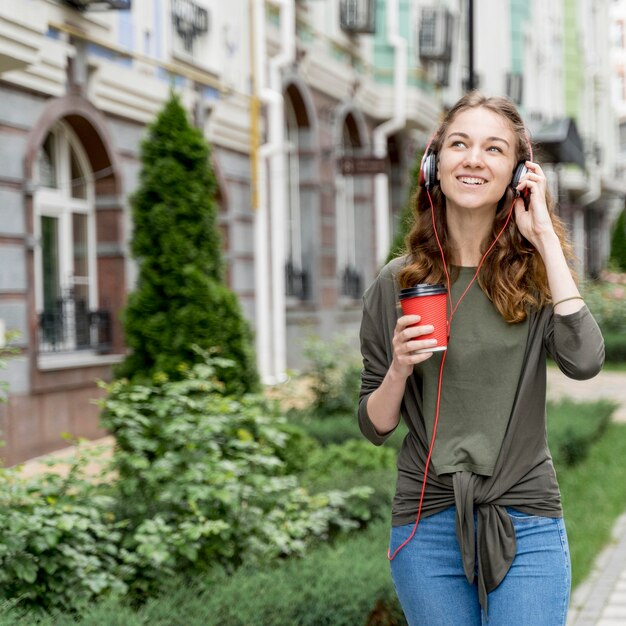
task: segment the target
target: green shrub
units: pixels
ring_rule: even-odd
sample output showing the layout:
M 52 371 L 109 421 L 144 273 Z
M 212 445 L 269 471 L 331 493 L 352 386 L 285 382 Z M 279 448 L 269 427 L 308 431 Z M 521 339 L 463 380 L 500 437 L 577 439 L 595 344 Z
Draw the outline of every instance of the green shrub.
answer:
M 311 411 L 323 418 L 341 413 L 347 413 L 355 410 L 357 405 L 360 382 L 361 366 L 352 338 L 345 336 L 336 338 L 331 342 L 327 342 L 315 337 L 311 337 L 305 342 L 304 355 L 310 362 L 310 368 L 308 374 L 310 378 L 310 388 L 313 398 L 311 406 Z
M 325 475 L 341 475 L 347 472 L 358 472 L 381 469 L 395 470 L 397 456 L 395 450 L 384 446 L 376 447 L 364 439 L 350 439 L 341 444 L 332 444 L 324 448 L 317 449 L 311 453 L 306 468 L 306 474 L 313 478 Z
M 609 363 L 626 363 L 626 333 L 622 332 L 608 331 L 603 333 L 605 344 L 605 360 Z
M 626 271 L 626 210 L 622 210 L 614 226 L 611 239 L 610 260 L 619 270 Z
M 168 625 L 179 623 L 171 620 L 184 611 L 186 626 L 249 626 L 255 624 L 271 626 L 356 626 L 370 624 L 406 625 L 395 596 L 386 555 L 389 533 L 389 522 L 374 524 L 366 531 L 331 545 L 324 545 L 310 551 L 305 557 L 290 559 L 263 568 L 243 567 L 231 576 L 218 579 L 199 580 L 191 589 L 179 585 L 177 592 L 163 600 L 155 599 L 142 608 L 140 615 L 151 625 Z
M 287 473 L 285 462 L 280 458 L 289 442 L 294 440 L 294 431 L 261 396 L 249 395 L 237 398 L 222 395 L 211 362 L 195 365 L 184 380 L 143 386 L 117 381 L 108 387 L 109 393 L 103 404 L 103 425 L 116 436 L 117 445 L 113 465 L 119 475 L 119 517 L 131 520 L 132 532 L 126 533 L 124 546 L 134 555 L 137 581 L 132 585 L 136 591 L 149 590 L 154 576 L 162 579 L 176 572 L 199 572 L 216 563 L 233 568 L 245 562 L 270 559 L 291 554 L 302 554 L 311 540 L 328 538 L 339 532 L 359 527 L 369 519 L 368 487 L 356 488 L 347 493 L 335 490 L 310 496 L 299 484 L 297 477 Z M 297 445 L 309 446 L 302 437 Z
M 318 441 L 321 445 L 338 444 L 348 440 L 362 438 L 358 425 L 355 406 L 350 414 L 338 414 L 324 417 L 308 412 L 290 414 L 290 420 L 301 428 L 311 437 Z
M 591 447 L 604 433 L 609 423 L 615 407 L 614 403 L 606 401 L 584 403 L 563 400 L 557 403 L 550 403 L 548 411 L 548 438 L 555 465 L 560 466 L 569 466 L 578 464 L 586 457 Z
M 171 379 L 182 379 L 181 365 L 199 362 L 202 358 L 191 346 L 197 344 L 206 350 L 214 348 L 223 356 L 236 362 L 239 367 L 223 370 L 223 379 L 232 394 L 258 389 L 258 378 L 252 346 L 252 333 L 241 312 L 237 298 L 224 283 L 224 265 L 217 222 L 216 183 L 210 164 L 209 148 L 200 130 L 192 126 L 178 97 L 173 94 L 149 129 L 141 148 L 142 167 L 139 186 L 131 199 L 133 222 L 132 253 L 138 263 L 139 272 L 136 289 L 130 295 L 123 315 L 126 345 L 132 350 L 116 371 L 117 376 L 140 380 L 165 373 Z
M 86 457 L 78 457 L 67 479 L 51 473 L 28 481 L 21 478 L 15 470 L 0 469 L 0 524 L 2 531 L 0 538 L 0 599 L 11 601 L 23 607 L 36 607 L 40 610 L 85 610 L 95 598 L 123 595 L 128 589 L 127 581 L 132 575 L 131 557 L 121 545 L 122 524 L 115 522 L 112 512 L 112 500 L 97 489 L 83 483 L 76 474 L 87 461 Z
M 605 342 L 605 353 L 607 362 L 626 362 L 626 285 L 615 282 L 596 282 L 586 284 L 583 291 L 586 303 L 600 326 Z M 612 280 L 617 280 L 623 275 L 612 275 Z

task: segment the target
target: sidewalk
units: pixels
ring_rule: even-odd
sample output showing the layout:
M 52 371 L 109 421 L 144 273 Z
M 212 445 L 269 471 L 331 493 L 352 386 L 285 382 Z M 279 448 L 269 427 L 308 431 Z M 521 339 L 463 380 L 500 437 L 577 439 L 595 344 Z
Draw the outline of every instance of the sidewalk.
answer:
M 614 526 L 611 541 L 596 559 L 593 570 L 588 579 L 575 589 L 571 599 L 569 616 L 567 626 L 626 626 L 626 502 L 624 502 L 625 513 L 619 518 Z M 555 368 L 548 368 L 548 396 L 552 401 L 566 396 L 579 401 L 602 399 L 614 400 L 620 404 L 614 414 L 614 421 L 626 423 L 626 372 L 616 372 L 604 371 L 589 381 L 574 381 L 567 378 Z

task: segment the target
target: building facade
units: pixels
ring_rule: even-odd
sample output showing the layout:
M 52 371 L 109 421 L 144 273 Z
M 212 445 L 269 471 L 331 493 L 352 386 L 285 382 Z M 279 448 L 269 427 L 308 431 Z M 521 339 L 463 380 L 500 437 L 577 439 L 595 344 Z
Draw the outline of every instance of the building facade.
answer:
M 99 435 L 96 380 L 109 378 L 111 366 L 123 358 L 124 348 L 119 314 L 137 273 L 127 247 L 132 230 L 128 198 L 138 184 L 140 143 L 146 128 L 174 88 L 212 146 L 228 279 L 256 333 L 260 370 L 267 383 L 280 380 L 287 367 L 301 367 L 303 342 L 311 332 L 327 338 L 341 331 L 357 332 L 360 316 L 360 297 L 385 257 L 394 217 L 403 205 L 407 174 L 417 146 L 412 131 L 427 133 L 436 123 L 440 107 L 435 87 L 407 62 L 414 43 L 407 44 L 417 4 L 402 0 L 390 15 L 385 2 L 379 2 L 376 34 L 356 34 L 361 15 L 347 12 L 342 29 L 339 0 L 324 3 L 244 0 L 138 0 L 132 3 L 79 0 L 26 0 L 0 3 L 0 198 L 0 319 L 20 336 L 13 342 L 20 350 L 2 374 L 9 384 L 8 402 L 0 406 L 5 462 L 14 463 L 62 446 L 61 433 L 91 437 Z
M 119 315 L 137 272 L 127 246 L 132 232 L 128 198 L 138 183 L 140 145 L 146 127 L 175 88 L 193 120 L 211 144 L 229 283 L 255 330 L 259 369 L 265 383 L 280 382 L 288 368 L 303 367 L 302 345 L 310 333 L 328 339 L 341 331 L 357 336 L 363 292 L 384 261 L 405 197 L 410 171 L 446 108 L 462 94 L 468 73 L 468 0 L 148 0 L 1 0 L 0 13 L 0 321 L 20 333 L 14 343 L 20 350 L 1 374 L 10 383 L 8 401 L 0 406 L 0 428 L 7 444 L 1 453 L 10 464 L 62 446 L 61 432 L 90 437 L 99 435 L 96 379 L 106 379 L 125 351 Z M 509 95 L 519 103 L 532 132 L 547 134 L 549 127 L 574 120 L 583 136 L 609 145 L 613 116 L 601 102 L 604 57 L 594 57 L 590 77 L 579 59 L 600 45 L 604 2 L 564 0 L 560 3 L 485 0 L 475 4 L 475 71 L 481 88 L 490 95 Z M 596 198 L 583 195 L 596 189 L 585 146 L 583 161 L 547 163 L 555 193 L 568 209 L 567 216 L 584 254 L 606 254 L 589 233 L 587 214 L 613 193 L 607 183 Z M 605 147 L 600 168 L 610 179 L 613 153 Z M 593 42 L 571 37 L 592 25 L 596 29 Z M 574 52 L 570 65 L 562 64 L 570 45 Z

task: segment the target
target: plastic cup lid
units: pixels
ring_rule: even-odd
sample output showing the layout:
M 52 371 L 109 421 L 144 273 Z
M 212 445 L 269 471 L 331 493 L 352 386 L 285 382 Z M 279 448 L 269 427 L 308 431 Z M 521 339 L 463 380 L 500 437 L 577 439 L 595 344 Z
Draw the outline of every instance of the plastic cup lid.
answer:
M 447 294 L 447 288 L 442 284 L 419 284 L 412 287 L 401 289 L 399 296 L 400 300 L 418 296 L 426 296 Z

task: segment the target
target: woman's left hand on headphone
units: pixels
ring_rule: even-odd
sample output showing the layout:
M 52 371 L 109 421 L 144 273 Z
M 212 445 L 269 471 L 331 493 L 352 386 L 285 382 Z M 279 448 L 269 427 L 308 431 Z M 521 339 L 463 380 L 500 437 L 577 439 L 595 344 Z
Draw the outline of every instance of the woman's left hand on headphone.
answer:
M 544 236 L 554 235 L 554 230 L 546 202 L 546 195 L 547 183 L 545 175 L 538 164 L 526 160 L 525 165 L 528 171 L 517 186 L 517 190 L 523 195 L 515 200 L 515 217 L 517 225 L 522 235 L 532 243 L 535 247 L 539 247 L 541 241 Z M 526 209 L 523 194 L 526 189 L 529 195 L 526 201 L 529 209 Z

